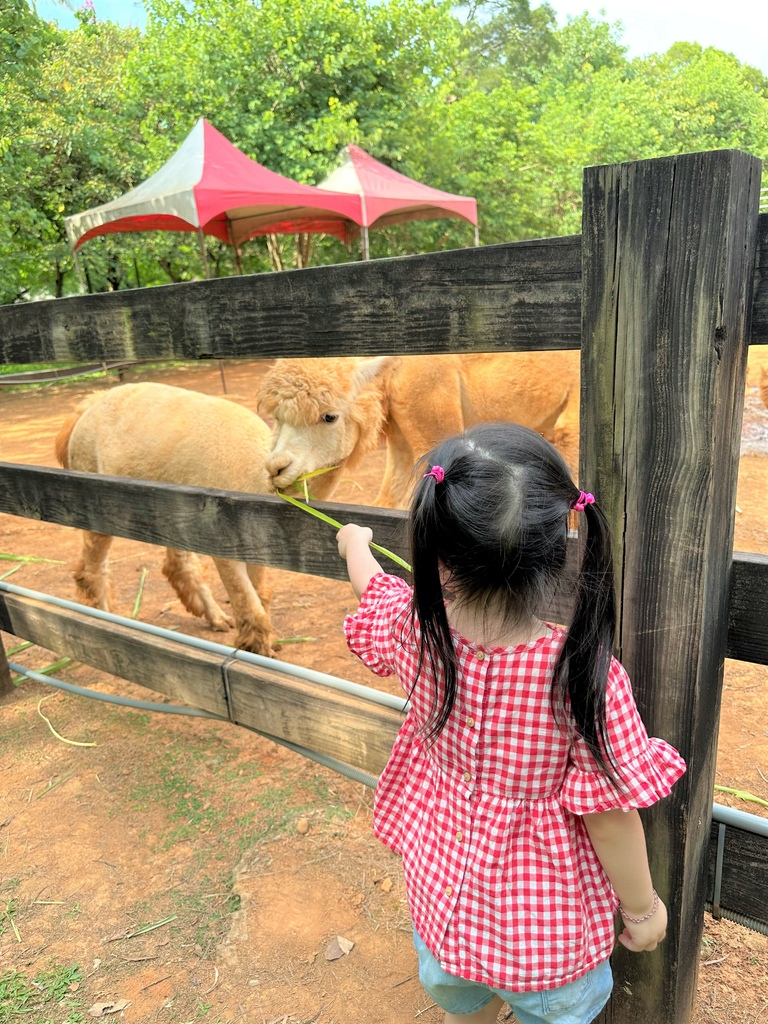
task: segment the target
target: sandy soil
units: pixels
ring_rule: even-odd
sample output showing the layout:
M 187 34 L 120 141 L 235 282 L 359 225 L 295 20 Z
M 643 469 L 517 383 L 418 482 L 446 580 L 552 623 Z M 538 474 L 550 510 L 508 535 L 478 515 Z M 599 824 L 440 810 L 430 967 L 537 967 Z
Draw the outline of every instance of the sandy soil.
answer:
M 143 1022 L 235 1024 L 401 1024 L 442 1020 L 418 984 L 399 863 L 370 836 L 371 792 L 235 726 L 124 709 L 51 691 L 28 680 L 0 704 L 0 976 L 35 980 L 28 1014 L 0 1019 L 77 1024 L 94 1004 L 131 1003 L 110 1019 Z M 348 585 L 272 570 L 274 620 L 281 637 L 312 634 L 314 641 L 284 646 L 282 658 L 396 692 L 390 681 L 374 679 L 347 651 L 338 627 L 356 603 Z M 730 923 L 706 921 L 695 1024 L 751 1024 L 768 1017 L 768 939 Z M 716 783 L 768 799 L 768 670 L 761 666 L 727 663 Z M 100 382 L 0 393 L 0 460 L 53 466 L 52 442 L 61 420 L 83 394 L 115 383 Z M 756 349 L 751 358 L 738 496 L 736 548 L 768 553 L 768 412 L 760 404 L 756 388 L 760 364 L 768 365 L 768 353 Z M 11 578 L 22 586 L 72 598 L 70 568 L 80 547 L 76 531 L 19 518 L 0 515 L 0 551 L 60 561 L 24 564 Z M 112 550 L 117 612 L 130 615 L 143 567 L 148 570 L 139 618 L 202 636 L 213 634 L 183 611 L 160 573 L 161 550 L 118 538 Z M 223 386 L 216 363 L 135 374 L 219 395 Z M 152 693 L 80 665 L 58 671 L 61 678 L 110 692 L 152 700 Z M 228 397 L 252 408 L 262 364 L 227 363 Z M 336 497 L 360 503 L 372 498 L 383 469 L 382 451 Z M 52 663 L 57 654 L 32 647 L 13 658 L 30 669 Z M 337 934 L 355 943 L 350 953 L 330 961 L 325 952 Z M 52 999 L 52 976 L 74 964 L 80 969 Z M 763 815 L 767 810 L 719 792 L 717 800 Z M 220 604 L 226 597 L 214 573 L 209 576 Z M 61 737 L 84 745 L 61 742 L 39 714 L 46 714 Z M 0 576 L 17 563 L 0 562 Z M 4 634 L 6 650 L 19 642 Z

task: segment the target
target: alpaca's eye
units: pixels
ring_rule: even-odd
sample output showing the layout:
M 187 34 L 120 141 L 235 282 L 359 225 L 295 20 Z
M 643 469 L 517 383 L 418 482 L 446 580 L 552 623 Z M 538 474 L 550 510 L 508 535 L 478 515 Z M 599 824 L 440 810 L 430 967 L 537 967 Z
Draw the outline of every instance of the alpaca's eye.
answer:
M 336 422 L 339 418 L 339 414 L 331 413 L 326 413 L 321 416 L 321 422 L 331 424 Z

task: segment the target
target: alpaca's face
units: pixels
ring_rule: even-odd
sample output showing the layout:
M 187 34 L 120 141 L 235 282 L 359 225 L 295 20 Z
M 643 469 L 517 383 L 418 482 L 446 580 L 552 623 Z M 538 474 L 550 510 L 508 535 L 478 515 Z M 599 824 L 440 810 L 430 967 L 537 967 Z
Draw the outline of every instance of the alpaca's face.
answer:
M 356 453 L 365 429 L 357 402 L 360 388 L 357 364 L 336 360 L 285 360 L 278 364 L 273 372 L 266 377 L 260 393 L 260 407 L 274 418 L 273 443 L 266 465 L 272 486 L 280 490 L 290 488 L 299 477 L 319 471 L 328 470 L 313 478 L 308 485 L 312 494 L 318 498 L 328 497 L 332 492 L 347 463 Z

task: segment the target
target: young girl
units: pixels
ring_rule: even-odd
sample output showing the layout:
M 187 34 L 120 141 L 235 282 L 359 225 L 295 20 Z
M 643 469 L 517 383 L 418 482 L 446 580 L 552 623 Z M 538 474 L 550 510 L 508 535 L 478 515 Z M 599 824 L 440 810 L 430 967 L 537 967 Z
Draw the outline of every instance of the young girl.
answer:
M 412 703 L 376 791 L 373 828 L 379 838 L 402 856 L 422 983 L 450 1023 L 492 1024 L 505 1000 L 521 1024 L 588 1024 L 609 999 L 612 983 L 609 961 L 617 907 L 624 923 L 619 941 L 632 951 L 652 950 L 665 936 L 667 913 L 651 883 L 642 825 L 637 810 L 665 797 L 685 769 L 681 756 L 663 740 L 649 738 L 636 710 L 627 673 L 612 656 L 615 625 L 613 583 L 608 526 L 593 497 L 576 488 L 559 453 L 538 434 L 512 423 L 478 426 L 439 445 L 428 457 L 428 469 L 416 487 L 410 515 L 414 586 L 384 573 L 368 548 L 372 531 L 349 523 L 336 536 L 361 606 L 343 625 L 350 648 L 378 675 L 397 674 Z M 584 514 L 587 530 L 583 561 L 575 588 L 575 612 L 568 632 L 536 618 L 564 571 L 568 517 L 572 509 Z

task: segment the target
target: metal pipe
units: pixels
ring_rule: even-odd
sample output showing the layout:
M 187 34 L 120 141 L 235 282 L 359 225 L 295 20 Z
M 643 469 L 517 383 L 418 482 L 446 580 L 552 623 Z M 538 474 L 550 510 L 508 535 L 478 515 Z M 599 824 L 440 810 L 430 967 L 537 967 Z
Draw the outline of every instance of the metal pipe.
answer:
M 731 807 L 714 803 L 713 808 L 713 820 L 757 835 L 768 837 L 768 819 L 760 816 L 747 813 Z
M 313 751 L 249 726 L 244 726 L 244 728 L 307 758 L 325 767 L 329 768 L 350 779 L 375 789 L 378 778 L 364 771 L 330 756 Z
M 196 708 L 163 704 L 122 697 L 78 686 L 56 678 L 25 669 L 16 663 L 9 662 L 10 668 L 28 678 L 43 684 L 88 698 L 141 710 L 146 710 L 157 713 L 166 713 L 205 718 L 228 723 L 228 719 Z M 372 788 L 376 787 L 378 777 L 330 756 L 304 747 L 249 726 L 239 726 L 307 758 L 348 778 Z
M 4 582 L 0 582 L 0 591 L 35 600 L 68 610 L 72 610 L 109 623 L 116 624 L 227 658 L 232 657 L 236 660 L 275 672 L 317 683 L 401 712 L 407 711 L 408 705 L 404 698 L 380 692 L 369 687 L 313 670 L 203 639 L 183 634 L 86 606 L 61 598 L 34 591 Z
M 192 717 L 198 717 L 227 722 L 226 718 L 194 707 L 173 705 L 128 698 L 93 690 L 63 681 L 57 678 L 29 670 L 14 662 L 9 662 L 9 667 L 26 678 L 84 697 L 122 706 L 162 713 L 177 714 Z
M 368 219 L 365 194 L 360 192 L 362 218 L 363 222 L 361 226 L 361 237 L 362 259 L 365 261 L 370 260 L 369 247 Z

